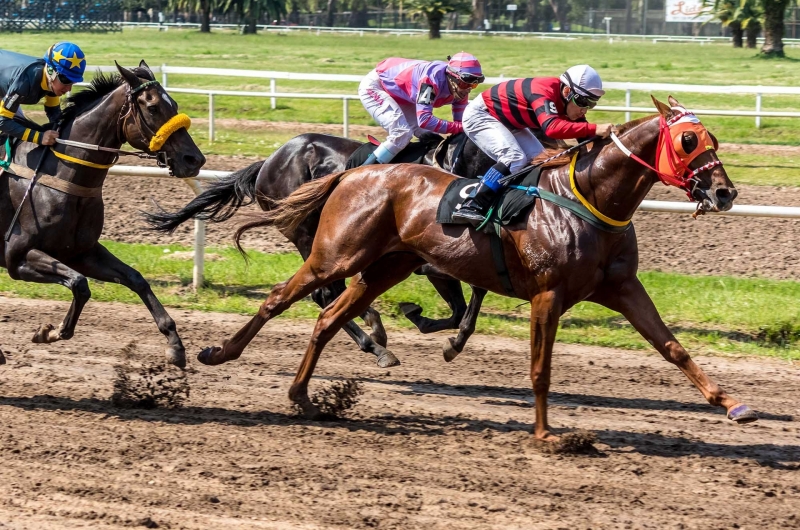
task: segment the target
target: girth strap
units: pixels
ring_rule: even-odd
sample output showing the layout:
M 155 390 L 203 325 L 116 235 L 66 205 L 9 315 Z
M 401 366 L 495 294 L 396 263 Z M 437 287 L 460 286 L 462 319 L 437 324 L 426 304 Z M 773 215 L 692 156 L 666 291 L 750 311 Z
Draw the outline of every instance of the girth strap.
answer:
M 35 183 L 54 189 L 70 195 L 87 198 L 98 198 L 102 197 L 102 187 L 91 188 L 79 185 L 53 176 L 41 173 Z M 11 178 L 20 178 L 30 180 L 33 176 L 33 170 L 17 164 L 11 163 L 11 171 L 15 172 L 6 174 Z
M 509 296 L 516 297 L 515 293 L 506 264 L 503 245 L 500 232 L 501 228 L 498 226 L 498 232 L 493 231 L 489 236 L 491 251 L 497 274 L 506 293 Z

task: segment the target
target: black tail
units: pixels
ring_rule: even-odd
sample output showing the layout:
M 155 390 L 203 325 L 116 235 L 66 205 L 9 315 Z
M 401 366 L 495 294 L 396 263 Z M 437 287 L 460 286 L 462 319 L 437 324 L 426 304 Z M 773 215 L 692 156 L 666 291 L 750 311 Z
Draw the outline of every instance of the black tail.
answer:
M 179 211 L 172 213 L 162 210 L 158 212 L 144 212 L 145 222 L 150 225 L 151 230 L 168 233 L 172 233 L 179 225 L 192 218 L 217 222 L 221 222 L 227 220 L 233 216 L 239 208 L 250 204 L 256 199 L 256 180 L 264 161 L 259 161 L 244 169 L 239 170 L 215 182 L 206 190 L 196 197 Z

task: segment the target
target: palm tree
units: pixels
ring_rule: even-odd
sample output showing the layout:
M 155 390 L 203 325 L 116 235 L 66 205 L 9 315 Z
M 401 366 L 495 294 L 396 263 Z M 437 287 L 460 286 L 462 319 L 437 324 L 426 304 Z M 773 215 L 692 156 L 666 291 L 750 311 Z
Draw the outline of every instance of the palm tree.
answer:
M 791 0 L 759 0 L 764 13 L 764 43 L 760 51 L 761 54 L 768 57 L 784 57 L 783 45 L 784 23 L 784 15 Z
M 411 13 L 420 13 L 425 15 L 427 19 L 429 27 L 429 39 L 436 39 L 441 38 L 441 23 L 445 15 L 450 13 L 457 12 L 469 13 L 471 8 L 471 2 L 468 0 L 408 0 L 406 5 Z
M 703 5 L 711 8 L 712 15 L 724 25 L 731 29 L 733 46 L 739 48 L 743 47 L 743 38 L 746 31 L 747 37 L 747 48 L 756 48 L 756 39 L 762 27 L 763 10 L 758 4 L 758 0 L 706 0 Z
M 225 7 L 226 13 L 232 9 L 239 14 L 240 20 L 244 22 L 243 34 L 255 34 L 257 31 L 257 24 L 262 15 L 266 14 L 271 18 L 279 20 L 285 13 L 285 6 L 283 2 L 276 0 L 227 0 Z
M 220 6 L 220 0 L 170 0 L 170 7 L 177 9 L 181 9 L 193 12 L 199 12 L 201 15 L 201 27 L 200 31 L 204 33 L 210 33 L 210 25 L 211 11 Z

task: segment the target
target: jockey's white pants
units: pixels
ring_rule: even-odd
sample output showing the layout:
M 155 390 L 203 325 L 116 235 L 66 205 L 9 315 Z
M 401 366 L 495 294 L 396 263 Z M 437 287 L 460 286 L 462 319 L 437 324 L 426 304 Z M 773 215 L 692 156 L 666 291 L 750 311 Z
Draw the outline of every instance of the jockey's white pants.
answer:
M 482 97 L 480 95 L 469 103 L 463 115 L 463 128 L 468 137 L 486 154 L 496 161 L 505 164 L 512 173 L 519 171 L 529 164 L 532 159 L 544 151 L 544 147 L 530 129 L 510 130 L 490 114 Z
M 373 69 L 361 82 L 358 89 L 359 96 L 365 108 L 377 123 L 387 131 L 388 137 L 382 144 L 392 155 L 396 155 L 409 144 L 417 132 L 422 130 L 417 126 L 416 109 L 414 105 L 400 105 L 382 86 L 377 72 Z

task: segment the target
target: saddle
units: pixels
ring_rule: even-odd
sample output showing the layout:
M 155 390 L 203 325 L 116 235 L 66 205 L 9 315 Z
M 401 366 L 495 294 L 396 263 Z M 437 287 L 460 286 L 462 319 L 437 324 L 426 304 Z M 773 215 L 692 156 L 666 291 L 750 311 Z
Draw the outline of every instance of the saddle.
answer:
M 520 217 L 524 216 L 535 203 L 537 196 L 515 188 L 508 187 L 499 195 L 492 207 L 488 223 L 482 224 L 484 232 L 498 234 L 501 226 L 506 226 L 517 221 Z M 480 179 L 468 179 L 458 178 L 449 184 L 438 206 L 436 220 L 437 224 L 468 224 L 465 220 L 454 220 L 452 215 L 467 198 L 472 189 L 479 184 Z M 537 187 L 542 169 L 541 167 L 531 167 L 518 183 L 520 187 Z

